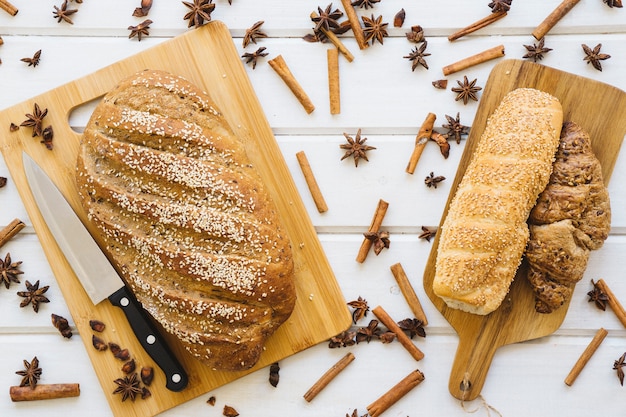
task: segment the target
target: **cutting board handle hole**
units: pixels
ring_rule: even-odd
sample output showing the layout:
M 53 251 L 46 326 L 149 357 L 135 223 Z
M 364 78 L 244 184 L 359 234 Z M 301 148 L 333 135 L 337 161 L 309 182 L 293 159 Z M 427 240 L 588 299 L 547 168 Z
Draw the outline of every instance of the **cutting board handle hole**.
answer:
M 91 100 L 75 106 L 70 109 L 68 113 L 68 122 L 71 129 L 75 132 L 81 134 L 84 130 L 85 127 L 97 105 L 101 101 L 102 95 Z

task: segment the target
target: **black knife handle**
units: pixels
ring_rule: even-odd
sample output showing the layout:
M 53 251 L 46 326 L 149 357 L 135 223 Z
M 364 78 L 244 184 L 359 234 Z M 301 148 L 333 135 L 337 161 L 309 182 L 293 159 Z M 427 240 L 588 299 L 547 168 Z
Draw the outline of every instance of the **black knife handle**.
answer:
M 137 338 L 144 349 L 163 371 L 166 376 L 166 388 L 172 391 L 180 391 L 185 388 L 188 382 L 188 377 L 185 371 L 165 342 L 147 314 L 125 285 L 108 297 L 108 298 L 113 305 L 121 308 L 124 312 Z

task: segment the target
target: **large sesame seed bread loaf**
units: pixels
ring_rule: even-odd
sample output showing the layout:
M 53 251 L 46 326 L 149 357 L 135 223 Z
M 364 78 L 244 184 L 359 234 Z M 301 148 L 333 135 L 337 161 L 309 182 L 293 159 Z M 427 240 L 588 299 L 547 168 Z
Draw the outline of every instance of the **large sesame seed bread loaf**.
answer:
M 177 337 L 189 352 L 212 368 L 219 370 L 241 370 L 250 368 L 258 361 L 265 341 L 291 314 L 296 300 L 290 243 L 274 205 L 256 169 L 251 165 L 243 146 L 209 96 L 185 79 L 160 71 L 146 70 L 124 80 L 104 97 L 93 113 L 83 135 L 77 161 L 77 184 L 81 199 L 90 219 L 101 233 L 106 249 L 141 304 L 163 328 Z
M 555 97 L 535 89 L 521 88 L 508 93 L 490 117 L 450 205 L 440 232 L 433 290 L 450 307 L 485 316 L 499 307 L 506 295 L 518 269 L 529 235 L 527 220 L 538 196 L 548 184 L 558 144 L 563 115 L 560 103 Z

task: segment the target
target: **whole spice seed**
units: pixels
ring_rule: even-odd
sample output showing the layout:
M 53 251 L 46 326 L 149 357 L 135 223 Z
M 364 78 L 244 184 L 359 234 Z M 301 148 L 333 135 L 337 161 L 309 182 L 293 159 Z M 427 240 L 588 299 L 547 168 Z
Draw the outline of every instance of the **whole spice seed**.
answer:
M 239 416 L 239 414 L 236 409 L 228 405 L 225 405 L 223 409 L 223 416 L 228 417 L 235 417 Z
M 604 60 L 609 59 L 611 56 L 607 54 L 599 53 L 602 46 L 601 42 L 592 49 L 585 44 L 581 45 L 584 52 L 586 56 L 582 59 L 588 63 L 591 63 L 593 67 L 599 71 L 602 71 L 601 61 Z
M 66 23 L 73 24 L 73 20 L 69 17 L 78 11 L 78 9 L 68 9 L 68 2 L 69 1 L 65 0 L 61 6 L 61 8 L 54 6 L 53 17 L 57 19 L 57 23 L 59 23 L 64 20 Z
M 188 2 L 184 1 L 182 2 L 190 11 L 184 15 L 183 20 L 188 20 L 188 28 L 194 27 L 199 27 L 203 25 L 211 20 L 211 14 L 215 8 L 215 4 L 213 4 L 213 0 L 194 0 L 193 3 Z
M 36 313 L 38 312 L 40 303 L 49 303 L 50 301 L 47 297 L 42 294 L 47 292 L 50 286 L 45 286 L 39 289 L 40 281 L 38 280 L 32 285 L 27 279 L 25 282 L 26 287 L 26 291 L 18 291 L 17 295 L 25 299 L 20 303 L 20 307 L 24 307 L 30 304 L 32 305 L 33 309 Z
M 145 387 L 141 387 L 141 399 L 145 399 L 151 397 L 151 392 L 148 388 L 144 386 Z
M 278 386 L 279 380 L 279 375 L 280 367 L 278 362 L 275 362 L 270 365 L 269 370 L 269 383 L 274 387 Z
M 249 28 L 247 28 L 244 36 L 242 42 L 245 49 L 250 43 L 256 44 L 258 39 L 263 38 L 267 38 L 267 34 L 259 29 L 261 28 L 265 21 L 258 21 Z
M 45 146 L 48 150 L 52 150 L 53 148 L 53 142 L 54 134 L 52 126 L 50 125 L 43 129 L 41 134 L 42 140 L 39 142 L 45 145 Z
M 153 380 L 154 376 L 154 371 L 153 367 L 149 366 L 143 366 L 140 372 L 141 381 L 142 381 L 144 385 L 149 386 L 150 386 Z
M 394 27 L 402 27 L 404 23 L 406 15 L 404 8 L 403 8 L 399 11 L 398 11 L 394 17 Z
M 101 338 L 95 335 L 92 335 L 92 344 L 96 350 L 100 351 L 104 351 L 108 349 L 108 346 L 106 342 Z
M 89 321 L 89 325 L 92 330 L 98 332 L 103 332 L 106 327 L 106 325 L 101 321 L 92 319 L 92 320 Z
M 214 396 L 210 396 L 207 401 L 207 405 L 208 404 L 212 406 L 214 406 L 216 402 L 216 397 Z
M 375 150 L 376 148 L 365 144 L 368 138 L 361 138 L 361 129 L 358 130 L 354 138 L 346 133 L 342 133 L 346 139 L 348 143 L 346 144 L 341 144 L 340 148 L 346 151 L 341 160 L 343 160 L 351 156 L 353 157 L 355 163 L 355 167 L 358 167 L 358 163 L 361 158 L 365 160 L 365 161 L 369 161 L 367 157 L 367 152 L 371 150 Z
M 22 387 L 27 386 L 34 390 L 37 384 L 39 379 L 41 378 L 42 370 L 39 366 L 39 359 L 35 356 L 30 362 L 23 360 L 25 370 L 16 371 L 15 374 L 22 376 L 22 379 L 19 386 Z
M 128 374 L 135 372 L 136 368 L 136 363 L 134 359 L 130 359 L 130 360 L 124 363 L 121 369 L 123 373 Z
M 135 8 L 133 13 L 132 16 L 137 17 L 144 17 L 148 15 L 149 11 L 152 6 L 153 0 L 141 0 L 141 2 L 140 7 Z
M 129 38 L 137 37 L 138 41 L 141 41 L 142 36 L 149 36 L 149 27 L 154 21 L 147 19 L 135 26 L 128 26 L 128 30 L 130 30 Z
M 42 50 L 41 49 L 37 51 L 36 51 L 31 59 L 31 57 L 29 57 L 21 58 L 20 61 L 27 63 L 28 63 L 29 68 L 31 66 L 35 67 L 40 64 L 41 54 Z
M 12 122 L 13 123 L 11 123 L 9 128 L 10 132 L 14 132 L 18 130 L 19 130 L 19 126 Z
M 61 333 L 63 337 L 67 338 L 71 338 L 73 335 L 67 319 L 61 316 L 57 315 L 53 313 L 51 316 L 51 320 L 54 327 Z
M 435 88 L 440 89 L 447 89 L 448 80 L 446 79 L 442 79 L 440 80 L 436 80 L 432 82 L 432 84 Z

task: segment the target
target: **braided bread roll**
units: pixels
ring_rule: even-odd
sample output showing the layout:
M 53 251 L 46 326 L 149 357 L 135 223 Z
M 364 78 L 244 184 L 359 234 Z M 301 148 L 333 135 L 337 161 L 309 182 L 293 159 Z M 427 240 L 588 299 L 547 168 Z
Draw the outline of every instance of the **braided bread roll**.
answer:
M 528 277 L 536 297 L 535 311 L 542 313 L 550 313 L 556 310 L 571 298 L 576 283 L 581 280 L 586 269 L 591 250 L 599 249 L 607 238 L 610 230 L 611 214 L 609 195 L 603 180 L 601 165 L 593 152 L 589 135 L 578 125 L 572 122 L 565 122 L 562 127 L 560 142 L 549 183 L 540 196 L 529 217 L 530 237 L 526 251 L 526 256 L 529 266 Z
M 291 314 L 296 298 L 293 274 L 294 269 L 290 244 L 275 207 L 257 172 L 250 162 L 243 146 L 209 96 L 184 79 L 164 72 L 146 70 L 124 80 L 104 97 L 95 110 L 83 134 L 77 162 L 77 183 L 80 196 L 90 219 L 101 233 L 109 255 L 142 306 L 167 331 L 175 335 L 189 352 L 212 368 L 220 370 L 241 370 L 250 368 L 257 362 L 265 341 Z
M 434 293 L 443 299 L 449 307 L 481 315 L 485 315 L 495 310 L 502 302 L 518 269 L 529 235 L 526 220 L 540 193 L 548 182 L 558 144 L 562 121 L 562 109 L 557 99 L 548 94 L 534 89 L 520 88 L 508 93 L 487 121 L 486 127 L 477 144 L 475 151 L 448 209 L 448 213 L 441 227 L 433 286 Z

